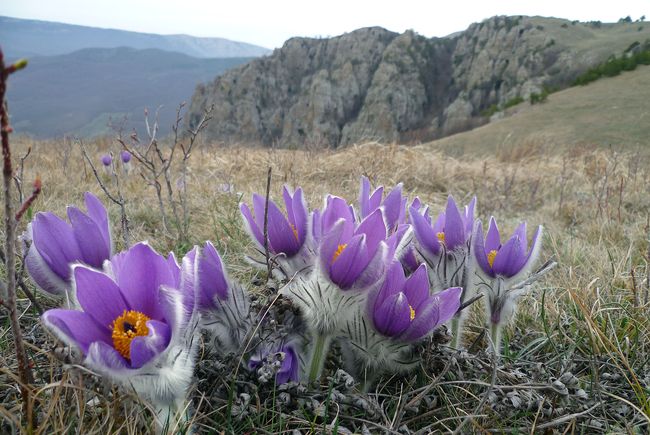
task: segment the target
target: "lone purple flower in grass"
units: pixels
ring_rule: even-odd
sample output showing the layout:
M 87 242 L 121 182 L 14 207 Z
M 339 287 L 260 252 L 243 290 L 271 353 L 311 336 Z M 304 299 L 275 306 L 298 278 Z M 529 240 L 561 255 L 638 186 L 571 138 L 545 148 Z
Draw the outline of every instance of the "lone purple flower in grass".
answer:
M 59 295 L 71 289 L 71 264 L 80 262 L 95 268 L 101 268 L 104 261 L 110 258 L 112 253 L 112 242 L 108 218 L 106 210 L 100 201 L 88 191 L 84 195 L 87 212 L 85 213 L 74 207 L 68 207 L 67 212 L 70 224 L 50 212 L 39 212 L 29 225 L 23 239 L 31 243 L 25 258 L 25 263 L 29 274 L 38 287 L 49 293 Z
M 420 265 L 414 273 L 407 279 L 400 263 L 396 262 L 390 266 L 383 284 L 376 297 L 370 300 L 373 324 L 379 333 L 403 341 L 414 341 L 423 337 L 452 318 L 459 308 L 461 289 L 457 287 L 447 289 L 432 295 L 429 291 L 429 283 L 426 265 Z
M 555 264 L 531 275 L 532 268 L 538 257 L 541 247 L 542 226 L 538 227 L 533 236 L 530 249 L 527 240 L 526 222 L 521 223 L 510 238 L 502 244 L 501 237 L 496 221 L 492 216 L 487 233 L 484 239 L 481 221 L 477 222 L 474 234 L 473 245 L 473 255 L 478 266 L 477 271 L 479 289 L 483 288 L 487 297 L 485 305 L 491 333 L 492 344 L 495 353 L 499 354 L 501 329 L 514 315 L 518 298 L 525 293 L 531 284 Z
M 195 317 L 192 302 L 194 297 L 188 297 L 180 290 L 182 280 L 186 280 L 173 258 L 165 259 L 145 243 L 139 243 L 128 250 L 113 257 L 102 272 L 79 264 L 73 268 L 74 292 L 71 298 L 78 309 L 54 309 L 46 311 L 42 318 L 45 325 L 67 344 L 80 350 L 88 367 L 124 385 L 131 386 L 163 410 L 180 404 L 191 381 L 195 349 Z
M 286 214 L 281 211 L 274 201 L 269 200 L 267 222 L 268 246 L 269 251 L 276 259 L 280 266 L 284 275 L 290 277 L 297 272 L 301 271 L 309 262 L 311 253 L 306 245 L 307 235 L 308 210 L 303 196 L 303 192 L 300 187 L 292 194 L 285 185 L 283 192 L 283 197 L 286 210 Z M 264 226 L 265 212 L 265 198 L 257 194 L 253 194 L 253 211 L 244 203 L 240 204 L 240 210 L 244 219 L 245 227 L 255 242 L 260 253 L 265 254 Z M 261 261 L 257 263 L 266 263 Z
M 125 150 L 121 150 L 120 155 L 121 159 L 123 168 L 124 168 L 125 172 L 129 172 L 131 168 L 131 162 L 132 156 L 130 152 Z
M 108 167 L 112 164 L 112 157 L 110 154 L 106 154 L 101 157 L 101 161 L 103 165 L 103 166 Z

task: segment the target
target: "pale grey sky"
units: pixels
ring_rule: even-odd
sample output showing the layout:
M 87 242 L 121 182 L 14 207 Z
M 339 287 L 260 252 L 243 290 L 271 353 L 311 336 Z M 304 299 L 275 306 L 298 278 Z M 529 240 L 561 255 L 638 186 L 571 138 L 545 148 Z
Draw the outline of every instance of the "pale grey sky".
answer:
M 443 36 L 465 29 L 470 24 L 494 15 L 533 15 L 552 16 L 583 21 L 598 20 L 611 23 L 629 14 L 634 20 L 643 15 L 650 17 L 650 0 L 591 1 L 551 0 L 542 1 L 510 0 L 471 0 L 467 1 L 405 0 L 332 0 L 316 2 L 305 0 L 252 1 L 182 0 L 1 0 L 0 15 L 162 34 L 187 34 L 197 36 L 221 37 L 255 44 L 270 48 L 280 47 L 286 39 L 295 36 L 334 36 L 362 27 L 378 25 L 397 32 L 412 29 L 425 36 Z

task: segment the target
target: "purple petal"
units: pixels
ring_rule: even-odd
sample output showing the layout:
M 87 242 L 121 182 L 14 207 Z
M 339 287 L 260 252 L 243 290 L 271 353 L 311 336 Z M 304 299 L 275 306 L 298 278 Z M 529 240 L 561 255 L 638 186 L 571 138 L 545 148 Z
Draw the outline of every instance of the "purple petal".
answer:
M 374 312 L 373 319 L 376 329 L 382 334 L 393 337 L 401 333 L 408 328 L 410 323 L 411 310 L 406 295 L 400 292 L 389 296 Z
M 107 211 L 100 200 L 90 192 L 86 192 L 84 195 L 85 202 L 88 216 L 94 221 L 100 230 L 105 243 L 112 252 L 112 242 L 110 228 Z
M 473 237 L 473 248 L 472 250 L 475 258 L 480 268 L 487 274 L 494 277 L 494 273 L 489 263 L 484 242 L 484 238 L 482 228 L 482 224 L 479 220 L 477 222 Z
M 461 305 L 460 298 L 462 294 L 462 288 L 458 287 L 452 287 L 439 292 L 434 295 L 436 305 L 438 306 L 438 317 L 436 326 L 446 323 L 457 313 Z
M 108 327 L 102 327 L 97 324 L 90 315 L 84 312 L 76 310 L 58 309 L 52 309 L 47 311 L 43 314 L 42 319 L 46 326 L 54 331 L 69 345 L 73 345 L 79 348 L 84 354 L 88 354 L 88 349 L 91 343 L 98 341 L 102 341 L 111 344 L 112 342 L 110 331 Z
M 535 254 L 540 249 L 541 241 L 542 226 L 540 224 L 536 230 L 533 236 L 533 238 L 531 244 L 531 248 L 526 257 L 526 261 L 524 262 L 528 263 L 530 260 Z
M 496 220 L 493 216 L 492 218 L 491 216 L 488 229 L 485 241 L 485 251 L 488 252 L 494 250 L 498 251 L 500 249 L 501 245 L 500 239 L 500 235 Z
M 170 270 L 173 276 L 173 279 L 176 284 L 175 286 L 180 286 L 180 280 L 181 270 L 175 255 L 173 252 L 169 252 L 167 259 L 167 263 Z
M 384 200 L 383 204 L 385 212 L 387 226 L 391 231 L 395 229 L 399 221 L 400 215 L 402 212 L 403 201 L 402 194 L 402 183 L 400 183 L 394 187 Z
M 110 328 L 116 318 L 122 315 L 124 311 L 130 309 L 119 287 L 109 276 L 102 272 L 97 271 L 84 266 L 76 266 L 73 271 L 77 300 L 85 312 L 96 321 L 98 325 L 108 328 Z
M 289 221 L 293 224 L 298 235 L 298 241 L 301 246 L 306 238 L 307 231 L 308 211 L 302 189 L 298 188 L 294 193 L 289 204 L 291 205 L 291 211 L 289 214 L 289 206 L 287 204 Z
M 388 248 L 385 242 L 380 242 L 379 246 L 369 262 L 355 281 L 354 284 L 355 289 L 364 290 L 378 282 L 383 276 L 385 272 L 387 263 L 390 259 L 387 254 Z
M 193 312 L 195 308 L 195 304 L 200 293 L 199 289 L 197 255 L 199 248 L 195 245 L 193 249 L 186 253 L 181 262 L 180 275 L 178 290 L 183 294 L 183 303 L 186 312 Z M 164 296 L 160 303 L 165 303 Z M 160 288 L 170 288 L 164 286 Z M 164 319 L 168 319 L 166 315 Z
M 471 234 L 473 229 L 475 212 L 475 208 L 477 199 L 475 195 L 470 202 L 469 205 L 465 207 L 465 213 L 464 217 L 465 223 L 465 234 Z
M 140 368 L 167 348 L 171 337 L 171 332 L 169 326 L 165 323 L 154 320 L 150 320 L 146 322 L 149 332 L 148 336 L 140 336 L 136 337 L 131 341 L 130 350 L 131 367 L 135 368 Z
M 262 230 L 258 226 L 249 208 L 245 203 L 240 203 L 240 211 L 244 221 L 245 228 L 249 234 L 260 246 L 264 246 L 264 238 Z
M 228 297 L 229 284 L 224 269 L 221 257 L 211 242 L 207 241 L 204 248 L 200 253 L 198 269 L 199 295 L 199 306 L 204 309 L 214 307 L 214 299 L 218 298 L 225 301 Z
M 270 249 L 275 253 L 283 253 L 290 257 L 296 254 L 301 246 L 289 223 L 284 215 L 274 202 L 269 201 L 268 208 L 268 233 Z
M 170 269 L 166 259 L 155 251 L 147 243 L 139 243 L 130 248 L 121 259 L 121 264 L 116 273 L 116 281 L 131 309 L 142 312 L 153 319 L 160 320 L 164 317 L 159 302 L 158 292 L 161 285 L 174 287 L 176 283 L 175 275 Z
M 527 226 L 525 221 L 518 226 L 513 234 L 514 236 L 519 237 L 521 244 L 521 248 L 524 253 L 528 252 L 527 251 Z
M 101 268 L 104 261 L 110 258 L 111 252 L 111 246 L 105 242 L 100 229 L 95 221 L 75 207 L 68 207 L 67 212 L 70 222 L 71 222 L 74 235 L 82 255 L 80 259 L 85 263 L 96 268 Z
M 409 216 L 419 245 L 433 255 L 438 255 L 440 251 L 440 244 L 435 232 L 426 220 L 424 216 L 420 214 L 417 210 L 411 207 L 409 211 Z
M 37 213 L 32 225 L 33 243 L 45 262 L 50 268 L 55 273 L 64 280 L 69 280 L 71 274 L 70 269 L 71 263 L 78 261 L 82 256 L 71 226 L 61 219 L 52 213 Z
M 278 385 L 290 382 L 299 382 L 299 369 L 300 363 L 296 352 L 292 346 L 283 346 L 282 350 L 285 354 L 285 358 L 282 362 L 281 367 L 276 376 L 276 382 Z
M 445 243 L 448 250 L 453 250 L 457 247 L 463 245 L 466 241 L 465 237 L 464 222 L 456 203 L 451 195 L 450 195 L 447 202 L 444 232 L 445 236 Z
M 92 367 L 103 371 L 111 373 L 115 376 L 123 374 L 125 369 L 129 369 L 129 365 L 125 358 L 110 345 L 100 341 L 90 344 L 85 362 Z
M 339 219 L 344 219 L 346 223 L 343 235 L 346 239 L 351 237 L 354 230 L 354 224 L 355 220 L 348 204 L 344 199 L 337 197 L 331 197 L 321 216 L 322 233 L 324 234 L 330 230 Z
M 429 284 L 427 268 L 425 264 L 421 264 L 417 269 L 406 281 L 404 285 L 404 291 L 409 303 L 417 312 L 420 308 L 423 302 L 426 301 L 429 296 Z
M 457 287 L 444 290 L 429 298 L 428 301 L 421 306 L 419 312 L 416 309 L 415 318 L 404 333 L 403 338 L 409 341 L 416 340 L 426 335 L 438 326 L 449 320 L 457 312 L 460 305 L 460 301 L 461 289 Z
M 56 295 L 62 295 L 72 287 L 69 282 L 63 280 L 60 276 L 53 272 L 37 250 L 33 243 L 32 243 L 25 258 L 25 265 L 30 276 L 37 286 L 44 291 Z
M 333 257 L 338 248 L 347 222 L 342 219 L 334 225 L 329 231 L 322 236 L 320 243 L 319 255 L 322 266 L 327 269 L 331 264 L 333 260 Z
M 266 205 L 266 201 L 265 197 L 263 197 L 257 194 L 253 194 L 253 208 L 254 218 L 258 228 L 263 232 L 264 224 L 264 220 Z M 269 200 L 269 204 L 273 201 Z
M 381 209 L 376 209 L 360 223 L 355 232 L 355 235 L 364 234 L 366 235 L 366 242 L 368 249 L 369 255 L 373 255 L 379 243 L 387 238 L 387 231 L 383 216 Z
M 388 298 L 393 295 L 403 291 L 406 281 L 403 269 L 399 262 L 394 262 L 389 265 L 385 278 L 378 295 L 374 306 L 377 307 L 383 303 Z
M 337 284 L 340 288 L 345 290 L 350 288 L 361 274 L 370 261 L 365 240 L 366 238 L 365 234 L 361 234 L 353 237 L 334 262 L 330 266 L 330 277 L 333 282 Z
M 361 217 L 364 218 L 369 212 L 370 207 L 369 203 L 370 197 L 370 187 L 371 189 L 370 183 L 367 177 L 363 176 L 361 178 L 361 182 L 359 200 L 360 209 L 361 213 Z
M 505 277 L 511 277 L 517 274 L 523 267 L 526 261 L 526 253 L 522 251 L 522 244 L 518 236 L 512 236 L 501 248 L 496 255 L 492 268 L 497 275 L 501 275 Z

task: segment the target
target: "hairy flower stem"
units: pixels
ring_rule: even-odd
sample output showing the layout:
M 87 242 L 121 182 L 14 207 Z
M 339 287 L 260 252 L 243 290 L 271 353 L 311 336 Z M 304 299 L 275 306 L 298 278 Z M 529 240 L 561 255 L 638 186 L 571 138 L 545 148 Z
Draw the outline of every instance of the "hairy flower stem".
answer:
M 464 322 L 464 317 L 461 313 L 457 313 L 457 315 L 452 318 L 451 323 L 451 327 L 452 339 L 450 345 L 453 349 L 459 349 L 462 344 L 462 329 Z
M 316 382 L 320 377 L 329 346 L 331 341 L 331 336 L 324 334 L 314 333 L 315 343 L 312 351 L 312 355 L 309 372 L 309 384 Z
M 490 322 L 490 338 L 489 349 L 497 358 L 500 356 L 501 340 L 501 325 L 496 323 Z
M 25 66 L 25 62 L 20 62 L 5 68 L 3 53 L 0 49 L 0 129 L 2 145 L 3 165 L 4 198 L 5 226 L 5 242 L 6 256 L 5 260 L 6 272 L 6 300 L 2 303 L 8 310 L 13 335 L 20 381 L 20 388 L 23 404 L 23 414 L 27 424 L 27 432 L 31 433 L 33 425 L 32 416 L 32 400 L 30 396 L 30 385 L 33 381 L 31 370 L 29 366 L 19 322 L 16 304 L 16 266 L 15 262 L 16 228 L 17 222 L 15 217 L 11 191 L 13 180 L 13 172 L 9 139 L 9 134 L 11 130 L 5 98 L 6 82 L 9 74 Z

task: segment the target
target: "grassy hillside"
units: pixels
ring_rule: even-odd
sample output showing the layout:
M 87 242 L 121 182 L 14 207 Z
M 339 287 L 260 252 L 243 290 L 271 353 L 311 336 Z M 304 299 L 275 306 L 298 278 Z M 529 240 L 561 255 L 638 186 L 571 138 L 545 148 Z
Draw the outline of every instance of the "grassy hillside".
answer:
M 577 86 L 550 95 L 546 103 L 534 105 L 525 102 L 508 110 L 504 117 L 481 127 L 432 142 L 431 146 L 455 155 L 466 153 L 488 154 L 497 151 L 523 153 L 539 151 L 543 148 L 565 148 L 576 144 L 606 146 L 629 149 L 650 144 L 650 67 L 640 66 L 635 71 L 623 73 L 617 77 L 601 79 L 586 86 Z
M 122 47 L 113 49 L 86 49 L 60 56 L 36 57 L 30 60 L 29 66 L 9 83 L 8 94 L 13 126 L 17 132 L 31 134 L 41 138 L 71 134 L 93 136 L 109 132 L 106 121 L 110 118 L 119 123 L 126 115 L 129 121 L 126 125 L 127 131 L 136 126 L 142 126 L 144 108 L 148 107 L 152 115 L 160 105 L 160 125 L 162 134 L 168 133 L 175 118 L 177 106 L 184 101 L 189 101 L 196 84 L 210 80 L 230 68 L 246 62 L 248 58 L 201 59 L 190 57 L 183 54 L 151 49 L 141 50 Z

